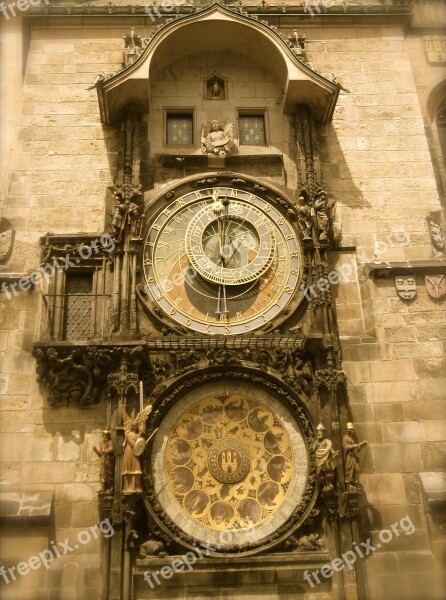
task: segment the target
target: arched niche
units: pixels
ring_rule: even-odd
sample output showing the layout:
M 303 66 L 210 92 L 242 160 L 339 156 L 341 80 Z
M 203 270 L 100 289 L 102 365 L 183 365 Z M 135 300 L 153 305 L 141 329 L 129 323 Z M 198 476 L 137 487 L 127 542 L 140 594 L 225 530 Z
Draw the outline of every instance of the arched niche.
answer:
M 265 23 L 215 4 L 196 13 L 173 20 L 162 27 L 155 33 L 138 59 L 119 72 L 97 85 L 102 120 L 110 125 L 120 119 L 124 106 L 131 102 L 143 111 L 150 111 L 150 81 L 158 76 L 162 69 L 187 55 L 209 52 L 223 52 L 258 58 L 264 68 L 275 74 L 283 93 L 281 104 L 284 113 L 293 113 L 297 104 L 306 104 L 317 122 L 325 123 L 331 119 L 339 92 L 339 87 L 300 61 L 276 30 Z

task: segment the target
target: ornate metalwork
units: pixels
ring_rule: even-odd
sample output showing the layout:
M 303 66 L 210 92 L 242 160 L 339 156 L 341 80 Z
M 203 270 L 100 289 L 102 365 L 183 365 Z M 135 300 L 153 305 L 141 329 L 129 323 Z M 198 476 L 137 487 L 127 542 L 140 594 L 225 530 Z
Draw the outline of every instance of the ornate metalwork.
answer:
M 74 274 L 72 277 L 69 272 L 66 276 L 64 318 L 63 336 L 65 340 L 88 340 L 91 336 L 92 290 L 93 278 L 92 273 L 87 271 Z

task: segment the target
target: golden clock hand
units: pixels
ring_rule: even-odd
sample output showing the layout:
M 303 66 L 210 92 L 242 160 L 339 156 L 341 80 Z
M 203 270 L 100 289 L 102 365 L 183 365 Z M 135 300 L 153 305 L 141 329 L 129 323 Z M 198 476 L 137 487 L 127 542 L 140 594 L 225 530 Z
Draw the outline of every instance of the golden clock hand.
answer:
M 228 315 L 229 313 L 227 307 L 226 287 L 225 284 L 220 284 L 218 288 L 217 309 L 216 314 L 219 315 Z M 223 302 L 223 308 L 221 305 Z
M 224 206 L 224 211 L 220 218 L 221 220 L 221 227 L 220 234 L 221 232 L 220 243 L 220 256 L 219 263 L 225 266 L 225 258 L 223 254 L 223 250 L 226 245 L 226 222 L 228 214 L 229 198 L 225 197 L 222 202 L 223 208 Z

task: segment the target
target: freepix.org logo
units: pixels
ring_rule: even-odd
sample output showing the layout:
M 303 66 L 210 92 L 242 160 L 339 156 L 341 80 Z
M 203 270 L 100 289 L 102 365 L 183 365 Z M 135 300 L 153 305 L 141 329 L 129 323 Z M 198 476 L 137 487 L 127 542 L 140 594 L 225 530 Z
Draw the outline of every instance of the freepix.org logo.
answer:
M 18 16 L 16 10 L 23 12 L 27 11 L 31 7 L 35 7 L 40 5 L 43 3 L 47 5 L 50 4 L 49 0 L 17 0 L 8 3 L 0 2 L 0 11 L 5 19 L 8 20 L 12 17 Z

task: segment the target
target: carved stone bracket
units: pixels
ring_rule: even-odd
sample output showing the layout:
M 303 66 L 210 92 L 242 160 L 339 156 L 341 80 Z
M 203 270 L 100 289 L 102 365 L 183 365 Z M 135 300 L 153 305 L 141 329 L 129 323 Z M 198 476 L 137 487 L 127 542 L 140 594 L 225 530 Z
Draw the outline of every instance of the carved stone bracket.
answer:
M 102 396 L 102 391 L 107 378 L 111 372 L 118 369 L 119 359 L 124 356 L 126 367 L 137 373 L 144 359 L 142 346 L 128 346 L 82 345 L 62 344 L 54 345 L 41 343 L 34 346 L 33 354 L 37 362 L 36 369 L 39 381 L 48 391 L 48 404 L 53 407 L 64 405 L 90 406 L 99 402 Z M 118 386 L 120 381 L 113 380 L 109 385 Z
M 343 492 L 341 500 L 340 515 L 339 515 L 342 520 L 349 520 L 358 517 L 359 513 L 359 503 L 360 491 L 350 491 Z
M 273 373 L 280 377 L 298 393 L 310 394 L 312 379 L 311 364 L 301 355 L 308 340 L 299 331 L 292 335 L 284 336 L 279 335 L 251 336 L 230 339 L 220 338 L 182 338 L 174 336 L 147 339 L 132 343 L 111 344 L 83 344 L 42 342 L 35 344 L 33 354 L 37 362 L 36 369 L 39 381 L 48 391 L 48 402 L 50 406 L 73 405 L 88 406 L 99 402 L 105 381 L 118 395 L 124 393 L 123 388 L 136 386 L 138 380 L 144 380 L 145 393 L 156 397 L 165 387 L 168 379 L 193 372 L 199 368 L 228 365 L 241 365 Z
M 109 234 L 95 235 L 91 234 L 89 235 L 68 234 L 64 235 L 47 235 L 40 238 L 41 250 L 40 264 L 43 268 L 48 264 L 58 264 L 60 269 L 68 269 L 81 263 L 85 266 L 96 266 L 101 263 L 104 257 L 109 259 L 114 248 L 114 244 Z
M 328 369 L 320 369 L 315 372 L 315 384 L 317 388 L 325 388 L 329 390 L 336 390 L 339 388 L 345 387 L 347 378 L 345 372 L 340 370 L 330 368 Z
M 114 498 L 113 493 L 108 492 L 104 492 L 100 491 L 98 495 L 99 514 L 101 521 L 112 518 L 113 500 Z

